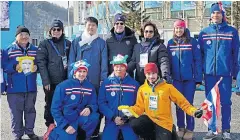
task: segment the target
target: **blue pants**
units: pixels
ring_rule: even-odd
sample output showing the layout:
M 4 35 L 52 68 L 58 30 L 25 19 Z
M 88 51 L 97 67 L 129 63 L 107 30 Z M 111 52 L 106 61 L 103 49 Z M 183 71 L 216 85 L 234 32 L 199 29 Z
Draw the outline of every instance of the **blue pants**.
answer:
M 190 104 L 193 104 L 194 97 L 196 86 L 195 81 L 191 80 L 181 81 L 174 80 L 173 83 L 174 87 L 180 92 L 184 95 L 184 97 L 188 100 Z M 181 128 L 185 128 L 185 114 L 183 110 L 180 107 L 176 106 L 177 123 L 178 127 Z M 186 114 L 186 122 L 187 124 L 186 129 L 193 131 L 194 129 L 195 124 L 194 119 L 193 117 Z
M 11 124 L 12 132 L 13 134 L 15 139 L 21 138 L 24 134 L 31 134 L 35 133 L 33 131 L 35 122 L 36 114 L 35 105 L 37 93 L 19 93 L 13 94 L 9 93 L 8 95 L 7 93 L 7 100 L 9 105 L 11 116 L 11 120 L 12 126 Z M 23 125 L 23 114 L 24 116 L 25 123 L 25 128 Z
M 88 116 L 79 116 L 77 120 L 71 123 L 70 126 L 71 126 L 77 131 L 74 134 L 68 134 L 64 129 L 57 127 L 50 133 L 49 140 L 76 140 L 77 134 L 77 132 L 78 127 L 81 127 L 86 133 L 86 139 L 89 140 L 95 129 L 99 121 L 99 114 L 95 113 L 92 113 Z
M 133 129 L 131 128 L 129 124 L 125 124 L 121 126 L 117 126 L 114 122 L 109 122 L 105 123 L 105 125 L 102 136 L 102 140 L 117 140 L 119 132 L 121 129 L 123 136 L 124 140 L 138 140 L 138 136 L 134 133 Z
M 230 130 L 231 114 L 231 104 L 232 106 L 231 97 L 232 93 L 231 91 L 232 77 L 228 76 L 216 76 L 206 75 L 204 76 L 205 80 L 205 92 L 206 98 L 208 94 L 209 94 L 211 90 L 219 79 L 221 78 L 219 77 L 223 77 L 222 81 L 219 84 L 220 100 L 221 104 L 222 122 L 222 130 Z

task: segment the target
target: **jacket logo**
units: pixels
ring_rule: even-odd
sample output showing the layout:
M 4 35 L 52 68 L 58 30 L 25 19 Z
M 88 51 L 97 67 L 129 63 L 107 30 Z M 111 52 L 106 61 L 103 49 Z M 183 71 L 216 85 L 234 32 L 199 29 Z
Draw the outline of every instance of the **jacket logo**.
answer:
M 207 40 L 206 44 L 207 43 L 209 46 L 211 44 L 211 40 Z
M 127 45 L 130 45 L 130 41 L 128 39 L 126 42 Z
M 75 95 L 71 95 L 71 99 L 74 100 L 76 99 L 76 96 Z
M 172 54 L 172 56 L 175 56 L 175 51 L 173 51 Z
M 115 91 L 112 91 L 111 94 L 111 96 L 115 96 Z
M 197 48 L 200 49 L 200 45 L 197 45 Z

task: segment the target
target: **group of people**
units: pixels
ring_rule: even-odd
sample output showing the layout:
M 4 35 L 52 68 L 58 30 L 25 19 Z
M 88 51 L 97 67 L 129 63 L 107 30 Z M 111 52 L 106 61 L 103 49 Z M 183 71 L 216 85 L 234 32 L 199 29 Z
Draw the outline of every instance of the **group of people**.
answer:
M 38 48 L 29 42 L 30 32 L 25 26 L 18 26 L 16 33 L 16 41 L 5 50 L 1 50 L 1 67 L 7 75 L 7 98 L 11 115 L 12 130 L 15 140 L 20 140 L 23 135 L 27 134 L 31 140 L 39 140 L 38 136 L 33 132 L 36 115 L 35 105 L 37 94 L 36 76 L 40 73 L 45 94 L 45 108 L 44 115 L 45 123 L 48 128 L 43 140 L 61 140 L 90 139 L 99 133 L 101 119 L 105 116 L 105 124 L 101 139 L 106 140 L 112 140 L 122 138 L 128 140 L 133 140 L 141 138 L 152 140 L 170 140 L 179 138 L 186 140 L 193 139 L 194 131 L 194 118 L 202 117 L 203 111 L 193 106 L 195 89 L 205 81 L 206 97 L 217 82 L 222 76 L 222 80 L 219 86 L 222 115 L 222 137 L 226 140 L 230 140 L 231 104 L 231 84 L 239 75 L 240 58 L 239 51 L 239 36 L 237 30 L 226 23 L 224 10 L 216 3 L 211 6 L 211 24 L 202 30 L 199 35 L 198 41 L 190 36 L 190 32 L 184 20 L 179 19 L 174 22 L 173 38 L 168 41 L 167 47 L 163 44 L 155 24 L 149 21 L 144 24 L 141 29 L 142 42 L 138 43 L 134 32 L 125 25 L 126 17 L 121 14 L 116 14 L 114 18 L 114 25 L 109 36 L 106 41 L 97 35 L 98 21 L 94 16 L 86 18 L 85 31 L 71 42 L 65 38 L 63 24 L 60 20 L 54 20 L 49 31 L 49 37 L 39 43 Z M 176 131 L 172 116 L 171 102 L 176 103 L 177 124 L 178 132 Z M 123 105 L 132 111 L 140 117 L 128 116 L 118 108 Z M 212 139 L 217 135 L 209 129 L 204 139 Z

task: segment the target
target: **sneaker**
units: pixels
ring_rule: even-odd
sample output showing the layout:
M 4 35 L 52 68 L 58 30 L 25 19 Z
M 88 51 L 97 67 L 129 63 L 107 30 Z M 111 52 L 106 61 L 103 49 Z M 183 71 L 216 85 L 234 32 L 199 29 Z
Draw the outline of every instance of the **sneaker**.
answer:
M 30 139 L 31 140 L 39 140 L 38 136 L 34 134 L 28 134 L 28 136 Z
M 210 130 L 209 130 L 205 137 L 204 136 L 203 140 L 210 140 L 218 136 L 215 134 Z
M 179 128 L 179 131 L 177 133 L 179 138 L 182 139 L 185 133 L 185 128 Z
M 193 138 L 193 131 L 187 130 L 186 129 L 184 136 L 183 135 L 183 140 L 192 140 Z
M 231 140 L 230 132 L 225 131 L 225 132 L 222 133 L 222 136 L 223 140 Z
M 48 140 L 49 136 L 49 135 L 51 132 L 56 126 L 56 125 L 52 123 L 53 124 L 50 124 L 48 128 L 46 133 L 44 134 L 43 139 L 44 140 Z

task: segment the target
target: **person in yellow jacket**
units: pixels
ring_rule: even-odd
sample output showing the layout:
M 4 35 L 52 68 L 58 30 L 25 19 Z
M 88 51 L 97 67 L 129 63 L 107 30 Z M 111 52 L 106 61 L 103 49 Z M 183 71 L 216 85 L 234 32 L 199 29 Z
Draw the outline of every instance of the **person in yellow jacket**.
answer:
M 162 79 L 158 75 L 158 69 L 156 63 L 149 63 L 145 65 L 144 71 L 146 78 L 145 83 L 140 87 L 138 91 L 136 104 L 128 108 L 135 112 L 140 117 L 130 119 L 129 122 L 130 125 L 133 129 L 136 134 L 142 136 L 140 137 L 147 138 L 153 140 L 172 140 L 173 121 L 171 107 L 171 102 L 175 103 L 185 112 L 189 115 L 198 118 L 202 117 L 203 111 L 192 106 L 180 92 L 172 85 L 167 83 Z

